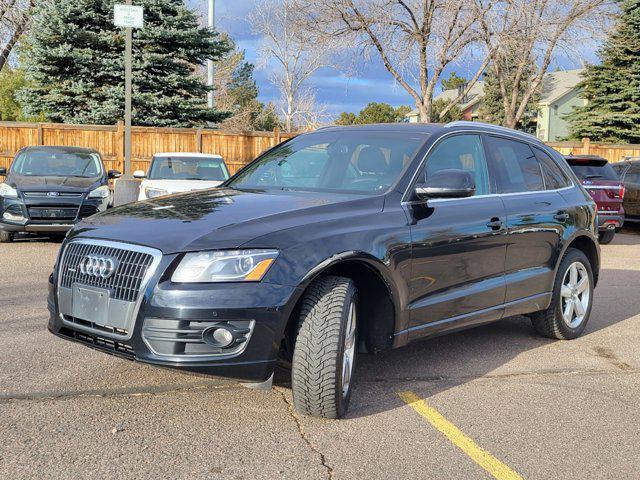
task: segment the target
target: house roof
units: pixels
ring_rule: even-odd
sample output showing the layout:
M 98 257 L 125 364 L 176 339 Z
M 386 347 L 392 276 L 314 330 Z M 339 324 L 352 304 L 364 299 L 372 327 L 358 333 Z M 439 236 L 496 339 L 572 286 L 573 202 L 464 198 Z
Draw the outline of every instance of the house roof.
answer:
M 573 91 L 578 83 L 582 80 L 583 69 L 550 72 L 544 75 L 541 88 L 539 104 L 546 105 L 553 103 L 557 101 L 567 94 Z M 466 102 L 459 106 L 462 112 L 473 106 L 481 100 L 484 95 L 484 81 L 477 81 L 471 88 L 467 95 Z M 436 96 L 434 100 L 444 100 L 453 101 L 458 95 L 458 89 L 450 89 L 442 92 Z M 418 110 L 414 109 L 406 116 L 414 116 L 419 114 Z

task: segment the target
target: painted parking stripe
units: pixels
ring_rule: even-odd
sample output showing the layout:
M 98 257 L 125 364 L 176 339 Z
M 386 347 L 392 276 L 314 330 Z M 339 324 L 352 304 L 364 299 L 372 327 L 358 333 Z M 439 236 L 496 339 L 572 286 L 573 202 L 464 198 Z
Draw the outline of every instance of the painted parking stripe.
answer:
M 432 407 L 428 405 L 425 401 L 412 392 L 406 391 L 397 393 L 403 401 L 411 407 L 423 417 L 475 462 L 498 480 L 523 480 L 521 476 L 516 472 L 479 446 L 470 438 Z

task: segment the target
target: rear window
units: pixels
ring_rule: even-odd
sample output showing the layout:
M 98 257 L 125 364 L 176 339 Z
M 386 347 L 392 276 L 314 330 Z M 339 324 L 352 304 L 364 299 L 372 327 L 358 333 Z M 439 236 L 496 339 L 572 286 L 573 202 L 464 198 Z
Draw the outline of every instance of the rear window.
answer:
M 580 180 L 588 180 L 592 179 L 597 180 L 612 180 L 617 181 L 619 178 L 612 166 L 605 160 L 589 160 L 573 159 L 567 158 L 567 161 L 574 172 Z

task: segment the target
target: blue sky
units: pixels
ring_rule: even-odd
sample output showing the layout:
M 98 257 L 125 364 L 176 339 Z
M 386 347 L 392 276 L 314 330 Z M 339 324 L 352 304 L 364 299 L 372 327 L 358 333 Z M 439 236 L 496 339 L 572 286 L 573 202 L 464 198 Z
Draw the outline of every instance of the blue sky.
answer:
M 348 77 L 334 70 L 324 70 L 319 72 L 312 78 L 311 83 L 317 94 L 317 101 L 325 105 L 328 114 L 337 115 L 343 111 L 357 112 L 370 101 L 386 102 L 394 106 L 405 105 L 415 106 L 413 100 L 405 90 L 395 83 L 378 58 L 374 56 L 371 61 L 361 67 L 356 74 Z M 246 18 L 254 6 L 255 0 L 216 0 L 216 23 L 219 29 L 230 34 L 240 48 L 244 50 L 248 61 L 256 63 L 257 52 L 260 38 L 252 33 Z M 266 77 L 265 72 L 257 69 L 255 75 L 260 91 L 260 100 L 266 102 L 278 99 L 278 94 Z M 187 0 L 194 7 L 205 14 L 207 6 L 207 0 Z M 575 68 L 581 66 L 575 62 L 566 60 L 559 60 L 560 68 Z M 589 47 L 586 56 L 591 61 L 595 60 L 592 47 Z M 452 68 L 464 75 L 464 71 Z

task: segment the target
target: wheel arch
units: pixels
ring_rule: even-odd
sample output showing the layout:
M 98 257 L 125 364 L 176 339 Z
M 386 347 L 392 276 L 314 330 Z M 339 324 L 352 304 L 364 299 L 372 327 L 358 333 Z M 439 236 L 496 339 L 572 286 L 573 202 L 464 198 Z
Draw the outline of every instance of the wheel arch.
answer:
M 594 278 L 594 287 L 597 285 L 600 267 L 600 249 L 597 240 L 593 236 L 583 232 L 578 232 L 571 237 L 565 242 L 562 250 L 557 260 L 555 271 L 557 273 L 559 267 L 563 257 L 569 248 L 574 248 L 582 251 L 590 262 Z
M 392 347 L 395 332 L 400 318 L 399 295 L 387 266 L 377 258 L 369 254 L 362 252 L 351 251 L 338 254 L 326 259 L 317 265 L 306 274 L 297 289 L 294 307 L 285 327 L 285 338 L 292 342 L 291 335 L 297 331 L 297 324 L 299 311 L 298 307 L 308 286 L 318 277 L 322 275 L 333 275 L 349 278 L 355 283 L 358 290 L 359 331 L 360 338 L 364 340 L 368 352 L 374 353 Z

